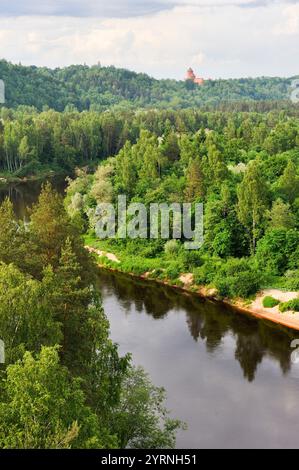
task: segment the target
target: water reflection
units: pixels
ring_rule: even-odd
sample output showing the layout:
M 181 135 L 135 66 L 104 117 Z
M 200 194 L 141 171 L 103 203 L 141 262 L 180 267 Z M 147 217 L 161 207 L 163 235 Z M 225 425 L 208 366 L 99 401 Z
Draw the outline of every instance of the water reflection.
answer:
M 235 358 L 239 363 L 243 371 L 244 376 L 249 382 L 254 380 L 256 371 L 264 356 L 268 355 L 278 361 L 283 374 L 290 370 L 291 356 L 290 342 L 297 336 L 293 331 L 267 322 L 248 317 L 247 315 L 237 314 L 229 307 L 190 295 L 179 293 L 170 288 L 155 284 L 138 280 L 130 281 L 127 276 L 102 271 L 100 275 L 100 282 L 104 284 L 104 288 L 116 295 L 124 310 L 128 315 L 133 303 L 137 312 L 144 312 L 155 319 L 165 319 L 169 312 L 175 310 L 183 310 L 186 315 L 186 321 L 188 329 L 194 341 L 204 341 L 207 351 L 212 353 L 221 346 L 223 337 L 229 332 L 233 334 L 235 341 Z
M 297 402 L 299 394 L 299 367 L 292 364 L 290 343 L 297 333 L 285 328 L 240 314 L 227 307 L 189 295 L 184 295 L 170 288 L 129 278 L 123 275 L 102 271 L 99 275 L 99 285 L 102 292 L 104 308 L 109 318 L 113 340 L 119 343 L 121 352 L 131 351 L 135 363 L 141 364 L 150 374 L 154 382 L 165 387 L 168 393 L 168 404 L 174 415 L 188 422 L 188 430 L 179 434 L 177 445 L 184 448 L 245 447 L 298 447 L 297 441 L 299 413 Z

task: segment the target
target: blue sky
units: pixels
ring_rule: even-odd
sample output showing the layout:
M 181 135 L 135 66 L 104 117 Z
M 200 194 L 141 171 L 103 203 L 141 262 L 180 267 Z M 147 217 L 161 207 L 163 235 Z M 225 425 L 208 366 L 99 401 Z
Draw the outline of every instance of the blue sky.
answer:
M 299 73 L 298 60 L 299 30 L 299 0 L 108 0 L 46 0 L 38 4 L 32 0 L 0 0 L 0 57 L 25 64 L 45 65 L 53 67 L 79 63 L 95 64 L 99 61 L 104 65 L 114 65 L 148 73 L 158 78 L 183 78 L 187 67 L 191 65 L 198 74 L 205 77 L 218 78 L 270 75 L 291 76 Z

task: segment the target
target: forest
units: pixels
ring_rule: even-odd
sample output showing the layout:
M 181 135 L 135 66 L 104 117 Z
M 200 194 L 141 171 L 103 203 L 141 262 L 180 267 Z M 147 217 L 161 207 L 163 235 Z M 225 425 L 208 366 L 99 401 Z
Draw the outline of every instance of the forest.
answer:
M 4 177 L 16 176 L 21 177 L 40 174 L 45 170 L 50 169 L 56 173 L 68 174 L 77 166 L 96 166 L 99 161 L 118 154 L 127 141 L 134 145 L 139 138 L 141 130 L 146 130 L 160 138 L 164 135 L 171 139 L 174 133 L 184 136 L 208 129 L 218 136 L 219 150 L 224 152 L 225 163 L 237 163 L 248 160 L 248 151 L 276 154 L 293 148 L 295 142 L 292 129 L 297 127 L 299 113 L 298 106 L 289 102 L 286 106 L 281 104 L 275 109 L 275 104 L 258 102 L 253 110 L 244 103 L 241 109 L 235 109 L 232 103 L 221 110 L 214 111 L 196 110 L 169 110 L 111 111 L 102 113 L 89 111 L 80 112 L 72 111 L 60 113 L 51 109 L 40 113 L 36 109 L 20 105 L 16 110 L 5 107 L 0 108 L 0 175 Z M 288 134 L 282 135 L 286 127 Z
M 299 106 L 293 104 L 286 108 L 269 111 L 249 111 L 155 110 L 106 112 L 78 111 L 60 113 L 52 110 L 41 112 L 25 107 L 14 110 L 2 107 L 0 135 L 0 166 L 3 176 L 39 174 L 44 168 L 51 168 L 54 173 L 63 172 L 71 176 L 65 204 L 70 217 L 74 218 L 79 230 L 93 237 L 95 224 L 94 209 L 99 202 L 116 202 L 117 194 L 125 194 L 129 201 L 142 202 L 148 205 L 153 202 L 203 202 L 205 212 L 205 242 L 199 252 L 186 253 L 179 241 L 164 242 L 109 240 L 111 251 L 124 251 L 129 271 L 154 272 L 154 276 L 165 277 L 177 283 L 180 272 L 192 271 L 198 284 L 213 284 L 222 295 L 247 297 L 253 294 L 263 285 L 274 285 L 297 289 L 299 284 L 298 262 L 299 160 Z M 174 252 L 178 255 L 176 262 L 172 261 Z M 240 276 L 244 277 L 244 286 L 240 281 Z M 75 167 L 78 177 L 74 178 Z
M 137 140 L 129 138 L 117 154 L 102 161 L 95 172 L 84 169 L 78 170 L 76 178 L 70 179 L 65 203 L 69 214 L 81 231 L 86 234 L 86 244 L 117 254 L 122 264 L 105 259 L 100 261 L 111 267 L 139 275 L 146 273 L 148 277 L 181 285 L 180 277 L 182 273 L 191 272 L 197 285 L 207 285 L 216 288 L 220 296 L 249 298 L 264 286 L 299 290 L 299 234 L 298 230 L 299 200 L 299 123 L 297 114 L 280 111 L 267 113 L 233 113 L 185 111 L 181 113 L 145 113 L 141 118 L 142 122 Z M 204 206 L 204 245 L 198 250 L 185 251 L 182 240 L 167 240 L 119 239 L 97 240 L 95 229 L 98 217 L 95 209 L 100 202 L 116 203 L 118 194 L 125 194 L 129 201 L 142 202 L 147 206 L 154 202 L 202 202 Z M 281 305 L 282 309 L 299 309 L 296 299 L 291 305 Z
M 50 108 L 59 111 L 70 109 L 99 111 L 137 109 L 142 108 L 179 109 L 194 108 L 200 106 L 207 106 L 214 107 L 230 102 L 239 102 L 280 101 L 289 99 L 292 81 L 296 77 L 286 78 L 273 78 L 267 77 L 253 78 L 206 80 L 203 86 L 198 86 L 189 81 L 184 81 L 185 70 L 182 70 L 182 81 L 166 79 L 158 80 L 143 73 L 137 73 L 124 69 L 119 69 L 112 66 L 108 67 L 103 67 L 99 64 L 90 67 L 86 65 L 73 65 L 68 67 L 52 69 L 43 67 L 16 65 L 1 59 L 0 64 L 0 78 L 5 81 L 6 91 L 6 106 L 15 108 L 20 105 L 31 106 L 40 111 Z
M 180 274 L 191 273 L 197 286 L 207 286 L 217 290 L 219 298 L 252 299 L 260 289 L 268 286 L 298 291 L 299 285 L 299 106 L 286 101 L 250 101 L 267 91 L 267 99 L 282 99 L 287 91 L 287 81 L 272 79 L 273 88 L 267 81 L 245 81 L 242 89 L 248 101 L 239 102 L 237 81 L 215 85 L 225 93 L 231 90 L 231 102 L 210 110 L 209 106 L 190 109 L 135 109 L 159 102 L 164 87 L 182 90 L 186 103 L 180 103 L 180 93 L 173 91 L 177 104 L 169 94 L 170 107 L 189 108 L 185 83 L 159 82 L 143 85 L 150 78 L 118 70 L 115 75 L 128 73 L 127 81 L 119 80 L 123 87 L 113 86 L 114 94 L 110 92 L 114 69 L 79 67 L 53 71 L 21 67 L 17 83 L 25 95 L 7 95 L 11 106 L 0 109 L 0 174 L 3 185 L 11 175 L 24 179 L 50 170 L 54 179 L 61 173 L 68 178 L 65 199 L 56 193 L 49 183 L 44 184 L 38 202 L 32 207 L 28 220 L 17 221 L 11 203 L 7 198 L 0 206 L 0 338 L 5 342 L 5 365 L 1 365 L 0 448 L 174 448 L 177 430 L 185 428 L 185 424 L 170 415 L 165 404 L 166 391 L 152 384 L 146 372 L 134 366 L 129 353 L 122 357 L 110 337 L 109 323 L 103 309 L 96 282 L 97 263 L 122 271 L 181 286 Z M 184 238 L 167 240 L 117 239 L 98 240 L 95 234 L 97 219 L 96 206 L 102 202 L 116 203 L 118 194 L 125 194 L 130 202 L 141 202 L 148 206 L 153 202 L 200 202 L 204 204 L 204 245 L 196 250 L 184 250 Z M 104 97 L 97 92 L 92 107 L 92 74 L 103 78 L 107 102 L 95 104 Z M 41 81 L 41 102 L 45 101 L 44 93 L 52 102 L 42 110 L 38 102 L 39 94 L 34 92 L 35 79 Z M 109 251 L 118 257 L 120 263 L 88 252 L 99 249 Z M 280 305 L 281 311 L 299 310 L 298 299 Z M 192 107 L 202 99 L 203 89 L 190 91 Z M 129 100 L 132 106 L 110 109 L 113 98 L 118 105 Z M 5 69 L 14 67 L 3 61 L 0 76 L 5 77 Z M 150 90 L 151 96 L 141 95 L 144 89 Z M 72 93 L 77 96 L 78 101 L 72 101 Z M 51 96 L 53 82 L 57 88 Z M 271 306 L 275 299 L 266 300 Z

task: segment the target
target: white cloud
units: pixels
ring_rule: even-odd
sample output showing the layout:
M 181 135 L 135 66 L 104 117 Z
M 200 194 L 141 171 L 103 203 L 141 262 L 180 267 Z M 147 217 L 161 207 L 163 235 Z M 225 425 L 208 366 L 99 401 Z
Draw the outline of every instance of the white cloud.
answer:
M 274 32 L 279 35 L 284 35 L 282 34 L 291 35 L 297 35 L 299 32 L 299 4 L 294 5 L 286 7 L 283 12 L 283 17 L 282 21 L 279 25 L 274 28 Z
M 94 64 L 100 61 L 104 65 L 112 64 L 148 73 L 158 78 L 163 77 L 183 78 L 187 67 L 191 65 L 199 75 L 215 78 L 220 77 L 269 75 L 294 75 L 298 73 L 295 57 L 297 57 L 299 5 L 275 1 L 257 2 L 253 0 L 250 8 L 239 8 L 246 0 L 227 1 L 213 0 L 208 4 L 207 0 L 191 1 L 178 0 L 179 6 L 153 14 L 125 17 L 125 10 L 119 13 L 120 18 L 107 18 L 63 16 L 38 16 L 0 17 L 0 56 L 12 61 L 27 64 L 46 65 L 54 67 L 78 63 Z M 172 1 L 161 0 L 150 3 L 173 5 Z M 121 3 L 111 1 L 114 5 Z

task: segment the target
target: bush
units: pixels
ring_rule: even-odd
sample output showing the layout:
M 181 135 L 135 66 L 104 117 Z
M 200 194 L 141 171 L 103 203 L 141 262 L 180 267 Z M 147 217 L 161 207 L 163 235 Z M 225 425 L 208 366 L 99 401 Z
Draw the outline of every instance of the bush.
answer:
M 154 269 L 155 269 L 156 265 L 153 260 L 145 260 L 141 258 L 137 257 L 133 258 L 131 258 L 127 259 L 121 263 L 121 267 L 124 272 L 132 273 L 136 275 L 141 275 Z
M 172 240 L 167 241 L 164 247 L 165 253 L 168 255 L 177 255 L 179 251 L 180 247 L 180 246 L 177 240 L 176 239 L 172 239 Z
M 184 250 L 183 254 L 182 255 L 182 262 L 184 266 L 184 269 L 190 271 L 194 268 L 199 267 L 203 264 L 203 260 L 202 257 L 198 251 L 194 250 Z
M 281 275 L 288 269 L 293 269 L 298 266 L 299 250 L 299 233 L 297 230 L 273 229 L 266 232 L 265 236 L 258 242 L 256 256 L 257 261 L 261 269 L 266 270 L 275 275 Z
M 165 272 L 167 278 L 173 280 L 178 278 L 182 271 L 182 269 L 181 265 L 177 262 L 172 262 L 174 263 L 169 264 Z
M 212 259 L 208 261 L 206 261 L 201 267 L 193 269 L 194 279 L 195 283 L 199 285 L 212 283 L 218 271 L 220 266 L 220 262 Z
M 276 299 L 271 296 L 266 296 L 263 300 L 263 307 L 268 308 L 272 308 L 280 304 L 280 301 Z
M 124 249 L 125 249 L 127 254 L 136 256 L 136 253 L 138 253 L 138 256 L 145 258 L 154 258 L 160 255 L 163 250 L 163 246 L 160 240 L 153 240 L 135 239 L 133 240 L 127 239 L 124 245 Z
M 299 270 L 288 270 L 285 274 L 285 276 L 284 287 L 289 290 L 295 290 L 295 291 L 299 290 Z
M 221 268 L 214 281 L 216 287 L 220 295 L 226 297 L 241 297 L 246 298 L 254 294 L 259 290 L 261 282 L 261 276 L 260 272 L 253 268 L 248 259 L 234 259 L 234 258 L 227 261 Z
M 155 269 L 151 272 L 150 277 L 150 278 L 155 279 L 161 279 L 165 278 L 165 270 L 161 269 L 162 268 L 158 268 L 156 269 Z
M 299 298 L 295 299 L 293 299 L 287 302 L 282 303 L 279 305 L 279 309 L 281 312 L 285 312 L 291 310 L 296 311 L 294 312 L 299 312 Z

